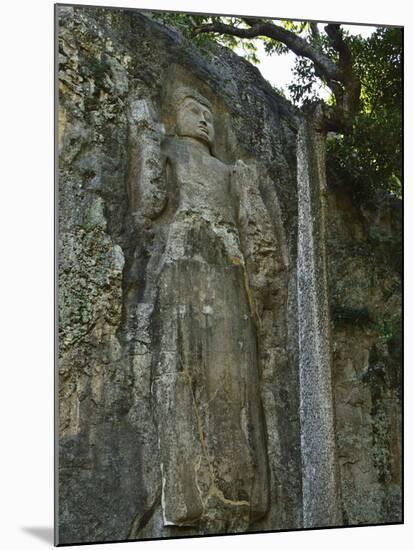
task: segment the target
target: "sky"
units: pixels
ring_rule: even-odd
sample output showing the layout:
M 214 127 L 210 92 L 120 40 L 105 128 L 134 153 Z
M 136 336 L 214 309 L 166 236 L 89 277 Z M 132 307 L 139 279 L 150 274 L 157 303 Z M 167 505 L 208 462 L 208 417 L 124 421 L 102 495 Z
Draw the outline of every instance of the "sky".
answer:
M 256 41 L 258 49 L 257 54 L 260 62 L 257 66 L 264 77 L 274 86 L 285 91 L 287 97 L 289 97 L 288 86 L 292 79 L 292 72 L 295 61 L 296 55 L 291 52 L 281 55 L 271 54 L 273 55 L 267 55 L 264 50 L 262 43 L 260 40 Z M 376 27 L 371 26 L 353 25 L 342 25 L 343 29 L 348 31 L 354 35 L 360 34 L 365 38 L 369 36 L 375 31 Z M 319 93 L 321 98 L 326 99 L 330 94 L 327 88 L 320 88 Z M 235 50 L 239 55 L 243 55 L 242 49 Z M 319 24 L 320 31 L 323 31 L 324 24 Z

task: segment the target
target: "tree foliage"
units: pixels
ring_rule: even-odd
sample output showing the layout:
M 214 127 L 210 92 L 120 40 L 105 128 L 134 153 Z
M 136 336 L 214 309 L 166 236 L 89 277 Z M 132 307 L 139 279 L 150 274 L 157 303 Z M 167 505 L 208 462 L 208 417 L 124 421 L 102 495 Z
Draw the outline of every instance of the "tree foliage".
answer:
M 332 178 L 338 178 L 340 183 L 352 182 L 354 188 L 358 194 L 367 195 L 379 188 L 386 189 L 396 196 L 401 198 L 402 163 L 402 30 L 397 28 L 378 28 L 369 38 L 349 37 L 354 53 L 354 62 L 361 79 L 360 111 L 355 116 L 351 133 L 333 138 L 328 136 L 327 146 L 328 156 L 328 170 Z
M 369 196 L 379 188 L 385 189 L 401 199 L 402 191 L 402 113 L 403 109 L 402 84 L 402 61 L 403 37 L 401 28 L 379 27 L 367 38 L 347 33 L 344 37 L 352 53 L 353 65 L 361 84 L 358 109 L 353 118 L 351 131 L 343 134 L 328 135 L 327 144 L 327 153 L 328 171 L 331 180 L 336 180 L 341 184 L 351 184 L 355 193 L 360 196 Z M 289 90 L 292 101 L 297 104 L 315 101 L 319 98 L 320 83 L 326 88 L 326 83 L 317 77 L 313 65 L 308 59 L 297 57 Z M 337 58 L 335 50 L 331 46 L 325 34 L 319 32 L 309 35 L 308 39 L 315 43 L 336 62 Z M 332 94 L 326 101 L 330 103 L 335 103 L 335 98 Z

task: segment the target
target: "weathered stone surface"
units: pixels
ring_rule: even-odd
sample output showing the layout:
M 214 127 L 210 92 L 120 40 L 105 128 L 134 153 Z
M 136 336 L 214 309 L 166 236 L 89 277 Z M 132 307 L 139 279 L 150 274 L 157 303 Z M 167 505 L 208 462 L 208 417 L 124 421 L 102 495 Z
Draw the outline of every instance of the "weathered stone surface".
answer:
M 263 80 L 255 68 L 226 49 L 200 51 L 177 34 L 133 10 L 62 7 L 57 8 L 59 27 L 59 362 L 59 543 L 69 543 L 179 536 L 208 533 L 287 529 L 303 527 L 302 464 L 299 377 L 297 270 L 298 215 L 296 167 L 298 113 Z M 331 310 L 336 444 L 344 523 L 396 521 L 400 518 L 400 355 L 397 316 L 399 311 L 398 216 L 386 205 L 368 210 L 351 203 L 344 192 L 327 187 L 327 245 Z M 194 91 L 215 118 L 194 142 L 183 119 L 177 125 L 178 96 L 184 88 Z
M 401 340 L 401 203 L 396 199 L 377 196 L 370 205 L 357 205 L 348 191 L 332 187 L 328 195 L 328 247 L 329 257 L 332 319 L 333 375 L 336 405 L 337 449 L 340 472 L 344 523 L 353 525 L 364 523 L 385 523 L 401 521 L 401 435 L 401 375 L 402 363 Z
M 332 379 L 330 324 L 327 273 L 325 223 L 326 209 L 325 199 L 326 191 L 325 160 L 325 136 L 317 129 L 317 121 L 304 119 L 300 125 L 298 135 L 298 247 L 297 260 L 298 302 L 299 380 L 301 431 L 303 514 L 303 527 L 315 527 L 341 525 L 342 521 L 339 503 L 339 489 L 336 452 Z

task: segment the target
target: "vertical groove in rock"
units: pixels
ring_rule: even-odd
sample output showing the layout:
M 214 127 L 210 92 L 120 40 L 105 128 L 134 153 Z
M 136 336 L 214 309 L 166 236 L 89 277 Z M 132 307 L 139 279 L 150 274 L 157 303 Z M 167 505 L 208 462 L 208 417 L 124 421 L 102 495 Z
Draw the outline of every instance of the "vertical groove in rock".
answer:
M 325 244 L 325 232 L 324 195 L 326 184 L 323 171 L 323 138 L 306 119 L 300 125 L 298 136 L 297 160 L 298 164 L 298 246 L 297 266 L 299 339 L 300 416 L 301 428 L 302 469 L 303 491 L 303 520 L 305 528 L 333 525 L 338 525 L 340 521 L 335 452 L 334 414 L 331 369 L 330 329 Z

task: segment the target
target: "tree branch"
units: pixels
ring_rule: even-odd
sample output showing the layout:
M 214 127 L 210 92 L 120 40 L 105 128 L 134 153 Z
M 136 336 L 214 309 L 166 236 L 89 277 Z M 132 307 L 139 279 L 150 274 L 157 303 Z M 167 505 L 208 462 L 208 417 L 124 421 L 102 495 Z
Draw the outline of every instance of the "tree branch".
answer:
M 310 24 L 311 34 L 312 32 L 313 37 L 317 39 L 320 37 L 320 33 L 316 22 L 312 21 L 308 24 Z
M 346 80 L 353 76 L 352 59 L 352 55 L 350 50 L 343 38 L 342 31 L 339 24 L 329 24 L 325 26 L 325 30 L 332 46 L 338 53 L 339 56 L 338 65 Z
M 339 24 L 329 24 L 325 26 L 325 30 L 328 36 L 332 46 L 338 53 L 338 67 L 343 76 L 342 81 L 344 85 L 344 91 L 342 95 L 342 110 L 352 116 L 358 111 L 361 87 L 360 79 L 354 71 L 352 54 L 348 45 L 344 40 L 342 31 Z
M 202 25 L 194 29 L 193 33 L 196 35 L 203 33 L 212 33 L 232 35 L 237 37 L 250 39 L 262 36 L 281 42 L 297 55 L 310 59 L 314 64 L 318 74 L 323 76 L 327 81 L 334 80 L 342 81 L 342 75 L 339 69 L 327 56 L 307 42 L 307 41 L 294 33 L 272 23 L 252 18 L 247 18 L 247 23 L 253 25 L 248 28 L 240 28 L 218 22 Z
M 251 27 L 255 25 L 260 24 L 266 23 L 267 22 L 263 19 L 258 18 L 254 17 L 242 17 L 242 19 L 245 23 Z

